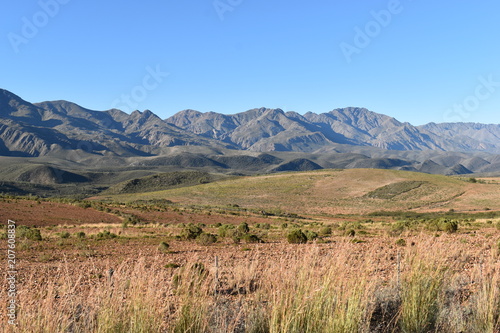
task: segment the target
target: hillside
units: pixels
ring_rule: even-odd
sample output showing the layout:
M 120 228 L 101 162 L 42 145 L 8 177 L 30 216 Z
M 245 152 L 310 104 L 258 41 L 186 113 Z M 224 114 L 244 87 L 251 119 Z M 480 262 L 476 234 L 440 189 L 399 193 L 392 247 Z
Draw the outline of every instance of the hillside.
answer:
M 380 210 L 393 211 L 405 210 L 416 211 L 442 211 L 452 209 L 459 211 L 482 209 L 500 210 L 500 186 L 496 181 L 490 184 L 472 183 L 457 178 L 403 171 L 364 169 L 351 169 L 349 170 L 322 170 L 244 177 L 195 186 L 162 191 L 128 195 L 102 196 L 101 199 L 124 201 L 165 199 L 186 204 L 227 206 L 232 205 L 248 208 L 270 210 L 279 209 L 288 212 L 314 214 L 362 214 Z
M 112 186 L 102 194 L 116 194 L 135 193 L 155 191 L 194 185 L 209 183 L 224 178 L 221 176 L 217 176 L 206 172 L 192 171 L 186 171 L 180 172 L 161 173 L 140 178 L 137 178 L 116 184 Z

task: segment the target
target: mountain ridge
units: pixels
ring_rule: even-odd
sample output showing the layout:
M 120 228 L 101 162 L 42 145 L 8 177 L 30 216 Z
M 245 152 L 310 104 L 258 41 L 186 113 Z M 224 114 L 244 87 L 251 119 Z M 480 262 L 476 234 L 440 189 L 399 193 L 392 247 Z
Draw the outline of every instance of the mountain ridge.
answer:
M 0 156 L 56 158 L 91 165 L 104 165 L 110 161 L 119 165 L 126 159 L 132 158 L 131 167 L 169 165 L 176 168 L 198 167 L 255 172 L 270 172 L 282 170 L 323 167 L 344 168 L 386 168 L 448 174 L 500 171 L 500 159 L 496 158 L 500 151 L 500 125 L 471 123 L 432 123 L 416 126 L 389 116 L 358 107 L 339 108 L 325 113 L 308 112 L 302 115 L 296 112 L 261 107 L 230 115 L 213 112 L 201 112 L 190 109 L 183 110 L 166 119 L 162 119 L 149 110 L 126 113 L 117 109 L 101 111 L 90 110 L 72 102 L 62 100 L 31 103 L 6 90 L 0 89 Z M 272 164 L 256 160 L 253 154 L 276 153 Z M 277 153 L 292 154 L 288 160 Z

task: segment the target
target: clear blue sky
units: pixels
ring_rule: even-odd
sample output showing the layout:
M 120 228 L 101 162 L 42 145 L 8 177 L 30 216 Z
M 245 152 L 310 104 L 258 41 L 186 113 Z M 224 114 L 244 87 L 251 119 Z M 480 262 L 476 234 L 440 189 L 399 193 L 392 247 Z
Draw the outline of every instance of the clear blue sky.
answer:
M 32 102 L 61 99 L 70 100 L 90 109 L 103 110 L 116 106 L 128 111 L 149 109 L 164 118 L 186 108 L 207 112 L 235 113 L 262 106 L 303 113 L 310 111 L 319 113 L 346 106 L 361 106 L 417 125 L 429 122 L 455 121 L 500 123 L 500 1 L 441 1 L 419 0 L 384 1 L 314 0 L 309 1 L 279 0 L 150 0 L 137 1 L 56 0 L 5 1 L 1 14 L 0 39 L 0 87 L 11 91 Z M 372 13 L 379 13 L 378 22 Z

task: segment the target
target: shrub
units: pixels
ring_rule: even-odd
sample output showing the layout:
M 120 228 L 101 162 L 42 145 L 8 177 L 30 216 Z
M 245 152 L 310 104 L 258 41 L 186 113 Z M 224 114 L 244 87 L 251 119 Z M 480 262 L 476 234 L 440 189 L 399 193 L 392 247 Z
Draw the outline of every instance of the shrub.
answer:
M 240 230 L 237 228 L 235 229 L 231 229 L 227 231 L 227 236 L 232 238 L 233 242 L 237 244 L 237 242 L 238 244 L 245 234 Z
M 346 231 L 345 234 L 346 236 L 353 237 L 355 236 L 356 232 L 354 229 L 350 229 Z
M 61 232 L 60 234 L 59 232 L 59 237 L 63 239 L 66 239 L 70 237 L 70 233 L 68 232 Z
M 322 236 L 330 236 L 332 233 L 332 228 L 327 226 L 324 226 L 326 227 L 322 227 L 319 231 L 319 234 Z
M 247 234 L 243 236 L 243 240 L 247 243 L 261 243 L 262 241 L 257 235 L 251 234 Z
M 312 241 L 318 238 L 318 234 L 317 233 L 313 231 L 307 230 L 305 233 L 306 236 L 308 241 Z
M 22 238 L 32 240 L 41 241 L 42 237 L 39 229 L 26 226 L 22 225 L 23 226 L 18 226 L 16 229 L 16 233 L 18 238 Z
M 173 263 L 168 263 L 170 264 L 166 264 L 165 267 L 166 268 L 173 268 L 171 269 L 179 268 L 180 266 L 179 264 Z
M 188 226 L 184 228 L 180 235 L 182 239 L 186 240 L 195 239 L 200 235 L 201 235 L 203 231 L 200 227 L 193 225 L 188 225 Z
M 217 242 L 217 238 L 214 234 L 206 233 L 201 233 L 197 238 L 198 243 L 202 245 L 209 245 Z
M 287 235 L 287 239 L 290 244 L 303 244 L 307 243 L 307 236 L 299 229 L 297 229 L 292 231 Z
M 234 227 L 236 226 L 229 224 L 225 224 L 227 225 L 221 225 L 218 229 L 218 235 L 221 237 L 226 237 L 230 236 L 230 234 L 229 230 L 236 228 Z
M 116 234 L 112 233 L 108 230 L 104 230 L 96 235 L 96 238 L 100 240 L 108 239 L 112 239 L 118 237 Z
M 170 247 L 168 243 L 164 242 L 161 242 L 158 247 L 158 249 L 160 252 L 164 252 L 168 251 L 169 247 Z
M 77 205 L 82 208 L 86 209 L 92 207 L 92 203 L 88 201 L 81 201 L 83 202 L 79 202 Z
M 86 236 L 85 232 L 81 231 L 76 233 L 75 234 L 76 237 L 82 239 L 80 238 L 85 238 Z
M 238 231 L 239 231 L 244 234 L 248 233 L 250 230 L 248 223 L 244 222 L 242 223 L 237 227 Z
M 454 220 L 451 220 L 445 219 L 440 222 L 440 229 L 449 233 L 455 233 L 458 229 L 458 221 Z
M 400 240 L 399 238 L 396 242 L 396 245 L 401 246 L 406 246 L 406 242 L 405 239 L 400 238 Z

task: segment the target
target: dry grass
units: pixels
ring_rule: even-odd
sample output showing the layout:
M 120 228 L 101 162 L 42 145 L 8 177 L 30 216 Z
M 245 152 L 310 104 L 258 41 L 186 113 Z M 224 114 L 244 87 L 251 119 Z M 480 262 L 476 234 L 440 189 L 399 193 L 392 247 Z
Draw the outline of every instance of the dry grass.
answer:
M 108 197 L 118 201 L 165 199 L 188 204 L 226 206 L 230 204 L 237 204 L 243 207 L 256 208 L 277 208 L 302 214 L 364 214 L 377 210 L 409 210 L 426 211 L 451 209 L 468 210 L 488 208 L 494 210 L 500 210 L 500 204 L 497 199 L 500 195 L 500 186 L 496 183 L 483 184 L 479 183 L 474 184 L 451 177 L 393 170 L 359 169 L 347 170 L 321 170 L 310 172 L 285 173 L 239 178 L 190 187 L 161 191 Z M 390 197 L 382 196 L 370 197 L 369 193 L 383 193 L 401 184 L 417 184 L 421 185 L 392 193 Z
M 344 238 L 333 244 L 275 245 L 279 253 L 271 257 L 268 247 L 256 247 L 250 255 L 235 260 L 234 254 L 222 258 L 216 271 L 211 253 L 194 254 L 179 268 L 167 268 L 164 255 L 143 255 L 117 263 L 112 261 L 91 259 L 78 263 L 60 262 L 56 265 L 35 264 L 21 274 L 18 287 L 19 323 L 18 331 L 31 332 L 428 332 L 497 332 L 499 328 L 500 299 L 498 254 L 493 239 L 473 246 L 458 242 L 456 237 L 444 235 L 438 238 L 422 234 L 413 238 L 415 245 L 395 248 L 393 238 L 382 238 L 376 242 L 355 244 Z M 12 332 L 3 316 L 0 322 L 4 332 Z M 110 278 L 108 269 L 112 266 L 115 270 Z M 5 298 L 5 288 L 1 288 L 0 297 Z

